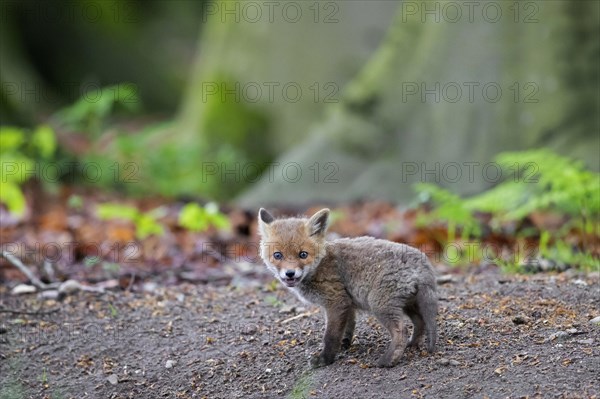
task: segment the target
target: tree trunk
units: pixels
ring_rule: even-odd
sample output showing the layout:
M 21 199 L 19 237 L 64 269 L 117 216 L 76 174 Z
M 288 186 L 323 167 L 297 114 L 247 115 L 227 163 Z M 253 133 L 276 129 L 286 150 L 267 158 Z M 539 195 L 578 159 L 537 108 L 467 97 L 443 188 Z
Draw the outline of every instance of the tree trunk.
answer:
M 499 181 L 499 169 L 491 161 L 498 152 L 547 146 L 567 155 L 582 158 L 594 169 L 599 169 L 597 153 L 599 147 L 598 48 L 598 2 L 538 2 L 445 3 L 405 2 L 400 5 L 394 22 L 385 41 L 355 79 L 347 85 L 341 103 L 331 105 L 325 118 L 311 129 L 309 137 L 280 156 L 258 182 L 238 198 L 239 203 L 248 206 L 288 203 L 301 204 L 317 201 L 333 202 L 372 198 L 404 202 L 413 198 L 412 183 L 424 181 L 435 182 L 461 194 L 475 193 Z
M 327 106 L 340 100 L 342 87 L 357 73 L 383 38 L 392 19 L 396 4 L 388 1 L 359 2 L 300 2 L 294 1 L 272 2 L 217 1 L 206 7 L 207 22 L 203 31 L 187 95 L 184 100 L 178 120 L 178 136 L 187 148 L 194 147 L 199 162 L 198 169 L 205 172 L 199 179 L 195 191 L 230 200 L 243 186 L 252 183 L 257 171 L 263 171 L 276 156 L 303 143 L 310 127 L 322 117 Z

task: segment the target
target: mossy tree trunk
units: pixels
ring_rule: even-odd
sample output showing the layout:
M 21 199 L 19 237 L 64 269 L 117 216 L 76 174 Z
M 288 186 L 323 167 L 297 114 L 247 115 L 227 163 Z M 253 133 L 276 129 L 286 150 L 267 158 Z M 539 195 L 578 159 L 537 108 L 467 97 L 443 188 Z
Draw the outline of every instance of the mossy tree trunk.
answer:
M 303 144 L 309 128 L 321 118 L 329 105 L 340 101 L 342 87 L 356 75 L 384 38 L 396 7 L 394 2 L 384 1 L 362 2 L 300 2 L 294 1 L 268 2 L 216 1 L 206 8 L 206 24 L 199 43 L 197 58 L 192 71 L 189 87 L 178 118 L 177 135 L 186 148 L 195 148 L 199 171 L 197 191 L 228 200 L 253 181 L 257 171 L 266 171 L 270 162 L 288 149 Z
M 273 171 L 238 198 L 241 204 L 253 206 L 275 203 L 307 203 L 313 201 L 345 201 L 364 198 L 382 198 L 405 203 L 415 195 L 411 187 L 414 182 L 433 181 L 462 194 L 476 193 L 498 181 L 498 168 L 490 162 L 498 152 L 547 146 L 565 154 L 583 159 L 594 169 L 599 169 L 597 153 L 599 147 L 598 48 L 598 2 L 523 2 L 493 2 L 493 6 L 480 5 L 471 11 L 464 6 L 461 16 L 438 1 L 439 13 L 423 13 L 424 2 L 402 2 L 386 39 L 364 68 L 346 87 L 341 102 L 331 106 L 323 120 L 312 128 L 310 136 L 279 157 Z M 302 178 L 289 174 L 289 164 L 303 171 Z

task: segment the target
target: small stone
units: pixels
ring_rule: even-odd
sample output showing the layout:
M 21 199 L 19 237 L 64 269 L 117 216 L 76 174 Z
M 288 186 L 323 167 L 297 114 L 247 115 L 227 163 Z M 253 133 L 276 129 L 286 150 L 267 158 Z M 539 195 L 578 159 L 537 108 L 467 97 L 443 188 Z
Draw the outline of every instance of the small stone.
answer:
M 80 283 L 75 280 L 67 280 L 60 285 L 58 290 L 59 294 L 70 295 L 82 289 L 82 287 Z
M 552 334 L 548 339 L 550 341 L 557 339 L 559 340 L 566 339 L 568 336 L 569 338 L 569 333 L 568 333 L 564 331 L 559 331 L 557 332 Z
M 145 282 L 142 286 L 142 291 L 147 292 L 154 293 L 156 290 L 158 286 L 158 284 L 154 282 Z
M 115 385 L 118 383 L 118 379 L 117 375 L 113 374 L 112 374 L 107 377 L 107 380 L 110 384 Z
M 455 277 L 451 274 L 446 274 L 444 275 L 438 276 L 436 280 L 437 282 L 437 284 L 441 284 L 452 283 L 455 281 L 454 278 Z
M 441 358 L 437 360 L 437 363 L 443 366 L 445 366 L 449 364 L 450 364 L 450 360 L 446 358 Z
M 39 295 L 40 298 L 43 299 L 50 299 L 54 300 L 58 299 L 59 295 L 59 291 L 57 290 L 45 290 L 47 291 L 42 291 Z
M 538 258 L 538 263 L 540 270 L 541 270 L 545 272 L 550 271 L 555 269 L 556 263 L 552 260 L 544 258 Z
M 594 343 L 594 339 L 592 338 L 587 338 L 589 339 L 578 340 L 577 342 L 584 345 L 592 345 Z
M 526 317 L 522 315 L 518 315 L 512 319 L 512 321 L 515 325 L 519 325 L 526 324 L 528 321 Z
M 265 371 L 268 373 L 271 373 L 272 371 L 272 369 L 271 368 L 267 368 Z
M 586 286 L 588 285 L 585 281 L 580 279 L 577 279 L 572 282 L 572 283 L 576 285 L 582 286 Z
M 567 270 L 571 270 L 571 265 L 563 263 L 564 262 L 557 262 L 556 269 L 557 271 L 562 272 L 566 272 Z
M 182 293 L 180 293 L 176 295 L 176 299 L 179 303 L 183 303 L 185 299 L 185 295 Z
M 19 284 L 12 289 L 11 292 L 14 295 L 18 295 L 34 293 L 38 290 L 36 287 L 32 285 L 23 284 Z
M 279 311 L 280 314 L 286 314 L 293 313 L 296 311 L 296 307 L 294 306 L 283 306 Z
M 568 332 L 566 333 L 573 335 L 578 333 L 578 330 L 575 328 L 571 328 L 565 331 Z
M 241 334 L 246 335 L 254 335 L 258 331 L 258 327 L 257 326 L 253 324 L 249 324 L 249 325 L 243 327 L 242 331 L 241 329 Z
M 597 317 L 596 317 L 590 320 L 589 322 L 593 324 L 600 324 L 600 316 L 599 316 Z
M 165 368 L 170 369 L 174 367 L 177 363 L 176 361 L 172 360 L 168 359 L 165 364 Z
M 456 360 L 452 359 L 450 361 L 449 359 L 449 364 L 452 366 L 456 366 L 460 365 L 460 362 Z

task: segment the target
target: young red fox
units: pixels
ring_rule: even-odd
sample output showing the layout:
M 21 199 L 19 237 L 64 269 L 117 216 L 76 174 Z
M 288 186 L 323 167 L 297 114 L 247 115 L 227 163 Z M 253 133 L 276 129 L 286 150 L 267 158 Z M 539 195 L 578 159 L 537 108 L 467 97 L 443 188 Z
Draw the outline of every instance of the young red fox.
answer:
M 262 207 L 258 214 L 259 231 L 261 235 L 261 256 L 267 266 L 279 280 L 302 300 L 322 306 L 326 314 L 326 327 L 323 350 L 311 359 L 311 366 L 319 367 L 333 363 L 340 348 L 347 349 L 351 345 L 355 324 L 355 314 L 357 310 L 367 311 L 373 314 L 389 332 L 391 336 L 389 347 L 376 364 L 380 367 L 393 367 L 402 354 L 406 346 L 418 346 L 425 331 L 427 336 L 427 348 L 430 353 L 434 351 L 437 338 L 436 316 L 437 310 L 436 282 L 433 268 L 425 255 L 416 249 L 406 245 L 368 237 L 337 239 L 329 242 L 325 238 L 329 217 L 329 209 L 322 209 L 309 219 L 297 218 L 276 219 Z M 410 318 L 414 326 L 412 337 L 406 345 L 405 337 L 404 314 Z

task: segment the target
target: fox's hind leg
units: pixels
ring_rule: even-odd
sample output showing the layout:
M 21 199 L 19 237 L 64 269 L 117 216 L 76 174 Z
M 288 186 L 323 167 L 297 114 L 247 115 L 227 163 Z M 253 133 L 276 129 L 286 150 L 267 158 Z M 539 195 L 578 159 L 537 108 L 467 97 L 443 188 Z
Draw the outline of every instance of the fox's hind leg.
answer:
M 413 332 L 407 346 L 410 347 L 418 348 L 422 342 L 422 338 L 425 328 L 425 323 L 418 309 L 414 308 L 409 308 L 405 310 L 413 324 Z
M 386 351 L 377 362 L 377 367 L 393 367 L 402 355 L 406 345 L 406 329 L 404 324 L 402 315 L 377 314 L 376 316 L 381 323 L 389 332 L 391 336 L 391 341 Z

